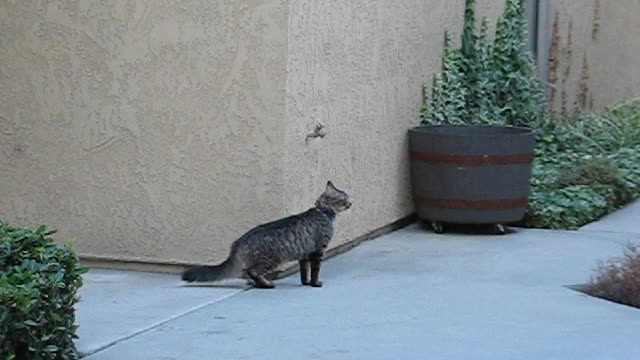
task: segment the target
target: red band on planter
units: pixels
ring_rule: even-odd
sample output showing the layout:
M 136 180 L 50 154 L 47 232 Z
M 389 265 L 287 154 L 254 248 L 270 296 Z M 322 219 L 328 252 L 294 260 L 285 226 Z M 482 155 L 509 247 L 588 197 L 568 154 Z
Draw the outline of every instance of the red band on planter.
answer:
M 476 166 L 499 165 L 528 164 L 532 162 L 534 158 L 534 154 L 520 154 L 498 155 L 468 155 L 446 154 L 438 153 L 418 152 L 412 151 L 411 154 L 412 159 L 416 161 L 434 164 L 445 164 L 465 166 Z
M 446 199 L 440 199 L 421 197 L 417 197 L 417 201 L 420 206 L 435 208 L 453 209 L 460 210 L 458 209 L 481 210 L 505 210 L 522 208 L 526 206 L 528 202 L 528 197 L 509 199 L 487 200 L 468 200 Z

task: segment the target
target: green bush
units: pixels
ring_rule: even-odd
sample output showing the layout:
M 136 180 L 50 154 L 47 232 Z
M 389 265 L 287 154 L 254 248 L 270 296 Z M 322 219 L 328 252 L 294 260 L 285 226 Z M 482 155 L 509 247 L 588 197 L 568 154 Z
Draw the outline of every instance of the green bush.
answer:
M 77 291 L 82 285 L 81 274 L 87 270 L 79 265 L 79 260 L 71 245 L 56 245 L 50 237 L 56 231 L 49 231 L 44 225 L 35 230 L 10 227 L 6 222 L 0 221 L 0 352 L 4 359 L 28 360 L 53 359 L 73 359 L 77 358 L 74 342 L 77 328 L 75 321 L 74 305 L 78 300 Z
M 562 229 L 576 229 L 607 214 L 640 196 L 640 99 L 635 99 L 620 104 L 601 114 L 582 115 L 576 119 L 559 122 L 548 120 L 540 127 L 534 167 L 528 212 L 523 224 L 528 227 Z

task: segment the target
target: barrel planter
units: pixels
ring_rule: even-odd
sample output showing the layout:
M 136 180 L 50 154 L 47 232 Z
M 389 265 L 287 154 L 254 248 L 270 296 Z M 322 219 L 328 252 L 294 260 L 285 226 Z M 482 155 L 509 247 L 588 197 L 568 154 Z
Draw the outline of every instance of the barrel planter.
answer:
M 520 221 L 525 215 L 528 199 L 534 154 L 535 138 L 531 129 L 505 126 L 477 125 L 437 125 L 416 127 L 409 130 L 412 191 L 419 218 L 430 222 L 436 232 L 443 232 L 443 223 L 474 224 L 494 224 L 498 233 L 505 233 L 504 224 Z

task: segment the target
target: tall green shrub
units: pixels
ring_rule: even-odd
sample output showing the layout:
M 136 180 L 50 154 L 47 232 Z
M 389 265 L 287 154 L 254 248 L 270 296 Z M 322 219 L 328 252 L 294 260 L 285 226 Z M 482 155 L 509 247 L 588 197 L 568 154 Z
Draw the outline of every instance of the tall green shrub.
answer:
M 464 57 L 459 49 L 451 49 L 451 44 L 452 40 L 449 33 L 445 31 L 444 46 L 444 53 L 442 63 L 442 72 L 435 74 L 433 80 L 431 101 L 428 107 L 424 107 L 421 115 L 424 121 L 430 123 L 454 123 L 452 124 L 464 123 L 466 119 L 468 87 L 465 82 Z
M 504 13 L 497 22 L 495 40 L 491 41 L 488 19 L 484 18 L 480 30 L 480 34 L 476 36 L 475 0 L 465 0 L 465 15 L 460 49 L 451 49 L 449 36 L 445 35 L 445 42 L 442 71 L 435 75 L 430 98 L 426 96 L 421 115 L 424 124 L 494 123 L 522 126 L 535 126 L 544 116 L 544 96 L 540 81 L 536 78 L 532 54 L 528 50 L 526 42 L 527 29 L 522 0 L 507 0 Z
M 472 81 L 473 96 L 470 105 L 472 117 L 470 116 L 468 123 L 487 123 L 502 124 L 506 123 L 503 113 L 496 100 L 497 86 L 497 75 L 494 70 L 493 55 L 493 44 L 490 37 L 489 19 L 485 17 L 482 22 L 480 30 L 480 34 L 477 41 L 475 58 L 473 71 L 474 73 Z
M 512 125 L 525 126 L 532 126 L 542 119 L 544 112 L 544 96 L 541 84 L 535 74 L 533 57 L 527 46 L 527 23 L 524 12 L 524 0 L 507 0 L 504 13 L 498 20 L 496 28 L 496 34 L 493 51 L 493 67 L 496 77 L 496 105 L 501 109 L 507 123 Z
M 43 225 L 36 230 L 10 227 L 6 222 L 0 221 L 0 352 L 2 359 L 13 360 L 57 360 L 76 359 L 77 355 L 73 340 L 76 338 L 76 329 L 74 307 L 78 300 L 77 291 L 82 285 L 81 274 L 87 270 L 79 266 L 79 259 L 70 245 L 58 245 L 49 237 L 56 231 L 50 231 Z

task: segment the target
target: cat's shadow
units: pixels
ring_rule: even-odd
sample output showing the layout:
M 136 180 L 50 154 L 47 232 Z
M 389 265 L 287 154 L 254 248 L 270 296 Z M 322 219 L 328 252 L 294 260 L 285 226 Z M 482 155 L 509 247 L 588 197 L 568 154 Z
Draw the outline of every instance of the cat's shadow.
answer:
M 206 288 L 229 289 L 234 289 L 239 290 L 248 289 L 252 287 L 251 285 L 243 284 L 221 284 L 209 283 L 205 283 L 191 284 L 188 283 L 184 284 L 180 284 L 179 287 L 194 288 Z
M 259 290 L 263 290 L 254 287 L 252 283 L 246 282 L 239 282 L 234 283 L 185 283 L 178 286 L 181 287 L 187 287 L 204 288 L 221 289 L 246 290 L 254 289 Z M 304 288 L 304 285 L 298 284 L 280 281 L 275 281 L 275 288 Z

